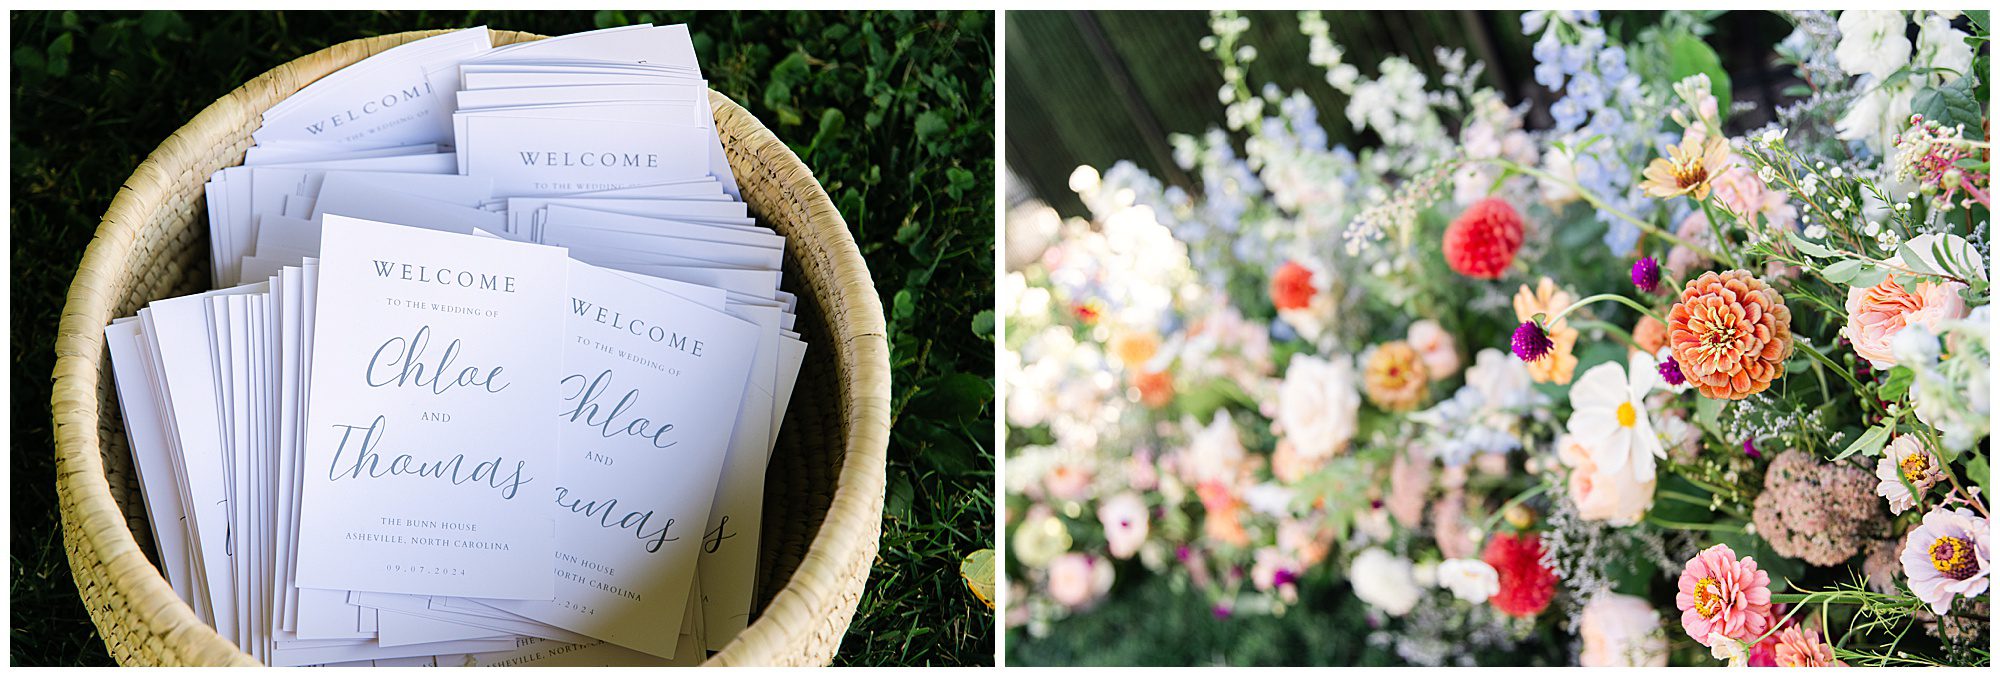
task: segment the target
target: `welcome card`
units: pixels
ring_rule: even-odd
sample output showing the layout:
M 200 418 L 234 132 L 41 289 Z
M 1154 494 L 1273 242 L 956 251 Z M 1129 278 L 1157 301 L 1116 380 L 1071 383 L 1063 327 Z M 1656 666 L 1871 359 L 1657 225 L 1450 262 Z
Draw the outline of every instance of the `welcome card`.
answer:
M 493 602 L 498 609 L 661 657 L 674 657 L 703 533 L 731 439 L 733 418 L 746 385 L 758 343 L 758 327 L 614 271 L 572 261 L 569 309 L 559 412 L 561 455 L 553 496 L 558 515 L 555 600 L 551 602 Z
M 553 514 L 545 506 L 555 468 L 556 426 L 547 415 L 558 403 L 552 384 L 561 378 L 562 307 L 567 298 L 567 262 L 563 249 L 405 227 L 327 215 L 323 230 L 298 544 L 298 586 L 308 588 L 512 599 L 552 599 L 553 589 L 547 566 L 554 556 Z

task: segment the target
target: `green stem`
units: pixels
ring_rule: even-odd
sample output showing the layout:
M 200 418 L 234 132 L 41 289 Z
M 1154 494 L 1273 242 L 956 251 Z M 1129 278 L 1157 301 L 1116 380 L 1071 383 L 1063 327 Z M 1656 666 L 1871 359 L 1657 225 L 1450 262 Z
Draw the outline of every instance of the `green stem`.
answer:
M 1665 324 L 1663 319 L 1651 309 L 1622 295 L 1611 293 L 1604 293 L 1583 298 L 1559 312 L 1553 317 L 1546 320 L 1544 325 L 1551 325 L 1562 320 L 1572 312 L 1584 306 L 1595 302 L 1609 300 L 1616 301 L 1634 309 L 1643 314 Z
M 1697 487 L 1709 492 L 1714 495 L 1720 496 L 1725 494 L 1734 493 L 1726 489 L 1717 485 L 1683 474 L 1678 474 L 1682 479 Z
M 1830 370 L 1841 376 L 1854 388 L 1857 393 L 1862 389 L 1862 385 L 1850 372 L 1834 362 L 1828 357 L 1802 341 L 1794 341 L 1794 347 L 1823 364 Z
M 1708 224 L 1713 241 L 1720 244 L 1725 242 L 1720 232 L 1722 227 L 1717 216 L 1716 210 L 1709 200 L 1701 200 L 1696 202 L 1701 209 Z M 1721 251 L 1726 258 L 1717 260 L 1727 262 L 1731 268 L 1736 269 L 1742 268 L 1735 255 L 1728 247 L 1724 246 Z
M 1547 482 L 1543 482 L 1502 504 L 1500 508 L 1490 515 L 1481 526 L 1481 537 L 1482 541 L 1493 533 L 1493 529 L 1499 520 L 1504 517 L 1505 513 L 1515 506 L 1543 493 L 1555 486 Z
M 1643 347 L 1636 343 L 1635 339 L 1623 329 L 1609 323 L 1595 320 L 1579 320 L 1572 322 L 1572 326 L 1579 328 L 1594 328 L 1603 330 L 1633 349 L 1644 352 Z
M 1723 258 L 1706 248 L 1695 244 L 1666 231 L 1651 223 L 1639 219 L 1611 206 L 1590 191 L 1573 181 L 1561 178 L 1540 169 L 1523 165 L 1501 158 L 1492 158 L 1477 161 L 1490 162 L 1511 170 L 1534 176 L 1542 180 L 1560 184 L 1573 191 L 1593 206 L 1660 238 L 1693 251 L 1707 259 L 1719 261 Z
M 1735 533 L 1746 533 L 1742 524 L 1728 524 L 1720 523 L 1712 524 L 1677 522 L 1662 519 L 1649 515 L 1645 519 L 1649 523 L 1662 528 L 1684 530 Z
M 1740 519 L 1747 519 L 1747 516 L 1725 506 L 1720 506 L 1720 502 L 1712 499 L 1705 499 L 1691 495 L 1668 490 L 1660 490 L 1656 492 L 1656 496 L 1663 498 L 1675 500 L 1692 505 L 1716 510 Z

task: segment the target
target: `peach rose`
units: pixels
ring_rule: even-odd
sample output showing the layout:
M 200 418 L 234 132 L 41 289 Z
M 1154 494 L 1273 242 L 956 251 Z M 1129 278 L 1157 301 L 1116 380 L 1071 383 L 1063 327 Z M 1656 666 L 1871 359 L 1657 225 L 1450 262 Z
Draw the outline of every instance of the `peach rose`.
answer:
M 1133 384 L 1139 395 L 1140 402 L 1150 408 L 1158 409 L 1163 408 L 1172 402 L 1175 392 L 1171 375 L 1165 371 L 1141 372 L 1133 374 Z
M 1089 497 L 1094 475 L 1090 468 L 1075 463 L 1061 463 L 1052 468 L 1044 478 L 1044 486 L 1050 496 L 1060 500 L 1071 501 L 1080 501 Z
M 1857 354 L 1866 359 L 1877 369 L 1886 369 L 1898 363 L 1890 347 L 1895 336 L 1910 324 L 1919 323 L 1936 334 L 1939 323 L 1963 317 L 1966 313 L 1965 303 L 1959 292 L 1966 287 L 1961 283 L 1920 281 L 1912 288 L 1906 288 L 1896 274 L 1891 274 L 1872 287 L 1850 287 L 1846 303 L 1848 322 L 1844 332 Z M 1895 265 L 1901 265 L 1899 256 L 1888 261 Z
M 1632 331 L 1632 336 L 1635 342 L 1648 354 L 1656 354 L 1669 343 L 1666 324 L 1650 316 L 1642 316 L 1635 325 Z
M 1595 457 L 1597 453 L 1571 436 L 1565 436 L 1557 441 L 1558 456 L 1563 463 L 1571 468 L 1568 483 L 1570 497 L 1577 507 L 1579 516 L 1586 520 L 1605 521 L 1615 526 L 1628 526 L 1638 522 L 1653 503 L 1656 480 L 1641 482 L 1634 478 L 1634 474 L 1621 468 L 1616 471 L 1603 471 Z
M 1438 322 L 1427 318 L 1413 322 L 1408 331 L 1407 342 L 1415 349 L 1426 366 L 1428 378 L 1433 382 L 1446 379 L 1457 373 L 1461 365 L 1460 357 L 1452 337 Z
M 1153 358 L 1158 352 L 1161 342 L 1157 335 L 1149 331 L 1133 330 L 1118 333 L 1111 341 L 1109 351 L 1120 363 L 1129 369 L 1137 369 Z
M 1582 645 L 1578 661 L 1581 667 L 1665 667 L 1668 659 L 1667 642 L 1662 626 L 1661 615 L 1642 598 L 1603 591 L 1591 599 L 1584 607 L 1578 619 L 1578 632 Z

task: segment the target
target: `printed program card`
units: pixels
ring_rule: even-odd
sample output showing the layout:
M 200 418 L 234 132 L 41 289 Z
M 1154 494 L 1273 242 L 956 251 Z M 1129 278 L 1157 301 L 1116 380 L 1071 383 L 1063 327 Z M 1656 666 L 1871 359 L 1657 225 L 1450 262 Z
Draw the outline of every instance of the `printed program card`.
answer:
M 562 377 L 563 308 L 567 300 L 567 255 L 559 248 L 398 226 L 328 215 L 323 230 L 299 527 L 298 586 L 307 588 L 506 599 L 553 599 L 554 533 L 549 501 L 557 444 L 555 383 Z
M 554 602 L 496 602 L 492 605 L 534 620 L 664 658 L 674 658 L 703 534 L 731 438 L 733 424 L 758 346 L 758 327 L 608 269 L 571 261 L 570 299 L 559 415 L 561 450 L 553 498 L 557 515 L 556 596 Z

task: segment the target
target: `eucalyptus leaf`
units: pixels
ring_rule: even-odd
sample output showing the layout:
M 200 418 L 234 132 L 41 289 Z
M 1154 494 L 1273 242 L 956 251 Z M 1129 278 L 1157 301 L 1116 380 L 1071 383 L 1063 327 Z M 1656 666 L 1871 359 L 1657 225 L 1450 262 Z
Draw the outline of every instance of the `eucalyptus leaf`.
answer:
M 1848 284 L 1860 273 L 1864 264 L 1860 260 L 1846 259 L 1832 264 L 1822 269 L 1821 273 L 1828 281 L 1840 284 Z
M 1926 257 L 1918 255 L 1907 242 L 1898 247 L 1898 255 L 1903 266 L 1918 274 L 1927 275 L 1940 275 L 1943 271 L 1935 270 L 1930 266 Z
M 1859 271 L 1849 280 L 1849 284 L 1856 287 L 1871 287 L 1879 284 L 1888 277 L 1890 271 L 1886 268 L 1872 264 L 1864 264 Z
M 1787 231 L 1786 235 L 1791 244 L 1802 253 L 1817 258 L 1824 258 L 1836 256 L 1836 252 L 1829 248 L 1806 239 L 1795 232 Z

